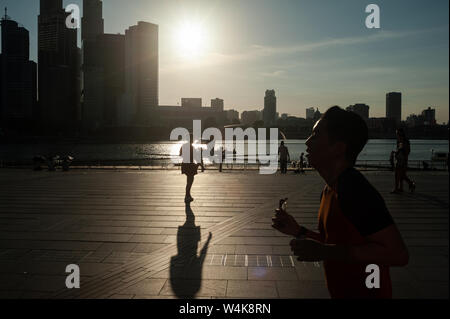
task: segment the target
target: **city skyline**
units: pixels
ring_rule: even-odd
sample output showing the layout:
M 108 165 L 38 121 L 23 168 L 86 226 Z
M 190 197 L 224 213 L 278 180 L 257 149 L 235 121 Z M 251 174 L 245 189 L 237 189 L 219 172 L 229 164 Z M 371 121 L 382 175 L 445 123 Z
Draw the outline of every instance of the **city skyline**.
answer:
M 381 9 L 381 29 L 367 29 L 364 24 L 366 2 L 350 0 L 340 7 L 327 0 L 319 4 L 295 1 L 250 1 L 245 3 L 192 1 L 188 4 L 177 1 L 154 2 L 134 0 L 127 5 L 115 0 L 108 0 L 103 3 L 104 10 L 105 32 L 123 34 L 128 27 L 143 20 L 160 26 L 160 54 L 159 105 L 177 105 L 184 96 L 197 97 L 209 100 L 219 97 L 224 100 L 225 109 L 234 109 L 240 112 L 256 108 L 261 110 L 264 106 L 264 90 L 274 88 L 277 94 L 277 111 L 304 118 L 306 107 L 318 107 L 322 111 L 335 104 L 345 107 L 359 103 L 370 105 L 370 117 L 385 117 L 385 93 L 402 92 L 402 120 L 429 107 L 435 108 L 437 123 L 448 122 L 448 1 L 435 1 L 432 5 L 423 1 L 399 1 L 394 4 L 383 1 L 377 2 Z M 37 62 L 37 16 L 39 12 L 39 2 L 4 0 L 4 6 L 8 7 L 8 15 L 30 31 L 30 59 Z M 191 52 L 179 36 L 184 31 L 198 32 L 204 39 L 194 39 L 202 52 Z M 249 13 L 254 6 L 258 7 L 258 19 Z M 74 2 L 82 8 L 82 1 L 64 1 L 64 6 Z M 179 47 L 190 54 L 179 54 Z

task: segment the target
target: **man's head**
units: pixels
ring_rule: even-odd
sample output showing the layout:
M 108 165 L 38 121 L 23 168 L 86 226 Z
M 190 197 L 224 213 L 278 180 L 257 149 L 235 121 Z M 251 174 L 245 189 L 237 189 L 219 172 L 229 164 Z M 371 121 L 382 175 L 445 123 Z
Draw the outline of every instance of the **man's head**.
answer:
M 284 146 L 284 141 L 281 141 L 281 146 Z
M 364 147 L 368 139 L 368 132 L 367 125 L 360 116 L 355 113 L 344 110 L 337 106 L 333 106 L 324 113 L 319 121 L 315 124 L 312 134 L 306 142 L 308 159 L 312 166 L 319 170 L 323 168 L 329 167 L 337 161 L 341 161 L 352 166 L 355 164 L 358 155 Z

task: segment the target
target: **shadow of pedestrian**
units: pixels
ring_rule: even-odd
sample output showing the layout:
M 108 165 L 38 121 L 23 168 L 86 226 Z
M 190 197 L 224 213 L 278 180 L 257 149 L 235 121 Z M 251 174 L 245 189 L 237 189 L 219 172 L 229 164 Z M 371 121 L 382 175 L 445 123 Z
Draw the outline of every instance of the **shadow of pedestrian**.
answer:
M 197 255 L 198 245 L 201 238 L 200 226 L 195 226 L 195 217 L 189 204 L 186 204 L 186 220 L 184 224 L 178 227 L 177 238 L 178 255 L 171 257 L 170 268 L 170 281 L 172 289 L 176 296 L 180 298 L 194 298 L 200 289 L 201 287 L 201 280 L 203 263 L 205 259 L 208 247 L 212 235 L 210 232 L 207 240 L 200 252 L 199 256 Z

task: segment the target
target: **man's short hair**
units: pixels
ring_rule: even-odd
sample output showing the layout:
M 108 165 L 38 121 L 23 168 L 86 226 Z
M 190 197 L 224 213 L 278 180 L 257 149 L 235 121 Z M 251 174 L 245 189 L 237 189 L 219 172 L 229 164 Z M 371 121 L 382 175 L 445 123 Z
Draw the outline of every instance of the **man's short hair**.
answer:
M 363 149 L 368 140 L 368 129 L 364 120 L 357 114 L 353 112 L 344 110 L 338 106 L 333 106 L 326 111 L 322 116 L 321 119 L 325 120 L 329 138 L 332 143 L 339 141 L 345 143 L 347 147 L 345 156 L 348 161 L 354 165 L 359 154 Z

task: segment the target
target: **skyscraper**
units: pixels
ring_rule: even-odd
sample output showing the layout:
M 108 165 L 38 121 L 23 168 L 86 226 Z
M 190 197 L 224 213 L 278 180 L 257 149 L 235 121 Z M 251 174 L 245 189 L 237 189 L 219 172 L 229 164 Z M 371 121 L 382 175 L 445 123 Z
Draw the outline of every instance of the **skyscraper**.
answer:
M 40 14 L 38 18 L 38 93 L 40 114 L 43 127 L 51 134 L 71 134 L 75 133 L 79 118 L 80 81 L 79 54 L 79 50 L 77 46 L 77 29 L 73 29 L 67 28 L 65 23 L 68 15 L 62 8 L 62 0 L 40 0 Z
M 222 99 L 216 98 L 211 100 L 211 108 L 212 108 L 217 111 L 222 112 L 223 112 L 224 108 L 224 100 Z
M 275 91 L 273 90 L 266 90 L 265 95 L 264 102 L 263 119 L 265 127 L 270 127 L 270 126 L 275 124 L 276 120 L 276 100 Z
M 150 114 L 150 110 L 159 105 L 158 94 L 159 65 L 158 42 L 158 25 L 140 21 L 137 25 L 133 26 L 126 30 L 125 35 L 125 94 L 119 110 L 119 120 L 121 125 L 128 126 L 134 124 L 143 125 L 151 123 L 154 119 L 154 114 Z
M 315 109 L 312 107 L 308 108 L 306 110 L 306 119 L 313 119 L 314 117 Z
M 104 21 L 102 15 L 102 11 L 103 5 L 101 0 L 83 0 L 82 37 L 82 52 L 83 57 L 82 66 L 82 117 L 81 115 L 83 133 L 87 133 L 99 129 L 103 124 L 104 89 L 103 84 L 104 77 L 102 65 L 102 55 L 99 48 L 98 39 L 104 32 Z
M 37 93 L 36 63 L 29 60 L 29 31 L 20 26 L 7 15 L 7 10 L 5 7 L 5 14 L 1 21 L 1 35 L 2 53 L 0 57 L 0 127 L 17 131 L 21 131 L 29 128 L 32 122 L 33 114 L 35 112 Z
M 358 104 L 352 105 L 351 105 L 345 109 L 348 111 L 350 111 L 355 113 L 359 115 L 362 119 L 367 120 L 368 120 L 369 116 L 369 106 L 365 104 L 359 103 Z
M 397 92 L 391 92 L 386 94 L 386 117 L 389 119 L 394 119 L 398 125 L 401 121 L 401 113 L 402 97 L 401 93 Z

